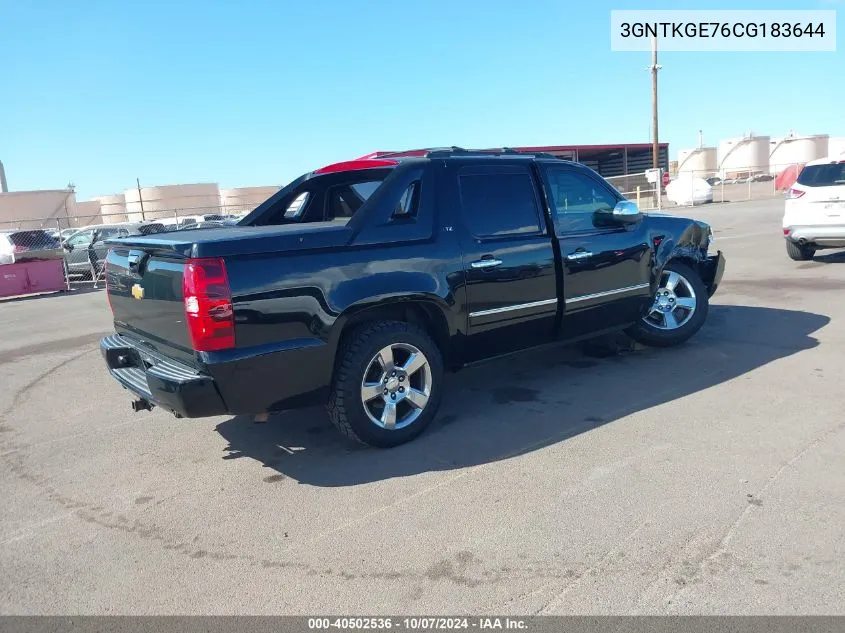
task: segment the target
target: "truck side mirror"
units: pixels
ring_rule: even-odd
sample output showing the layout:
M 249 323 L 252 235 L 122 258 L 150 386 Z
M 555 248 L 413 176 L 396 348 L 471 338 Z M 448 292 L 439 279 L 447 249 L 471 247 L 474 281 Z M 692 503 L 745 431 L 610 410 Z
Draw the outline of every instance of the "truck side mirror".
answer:
M 614 221 L 620 224 L 632 224 L 638 222 L 642 219 L 642 214 L 635 202 L 627 200 L 622 200 L 616 204 L 612 212 L 612 217 Z

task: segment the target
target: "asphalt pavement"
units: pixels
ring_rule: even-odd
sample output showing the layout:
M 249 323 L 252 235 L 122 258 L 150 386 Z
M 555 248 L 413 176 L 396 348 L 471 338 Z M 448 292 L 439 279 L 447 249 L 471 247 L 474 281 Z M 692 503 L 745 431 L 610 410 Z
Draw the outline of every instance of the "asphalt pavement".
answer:
M 498 361 L 450 376 L 440 416 L 424 437 L 389 452 L 353 446 L 335 432 L 320 409 L 287 412 L 262 423 L 241 416 L 179 421 L 162 411 L 131 413 L 129 394 L 107 375 L 95 341 L 110 330 L 110 314 L 102 290 L 0 302 L 0 491 L 0 614 L 845 614 L 845 394 L 840 383 L 845 370 L 845 254 L 822 252 L 813 262 L 793 262 L 786 257 L 780 226 L 782 200 L 670 210 L 708 220 L 728 261 L 724 282 L 712 303 L 709 322 L 689 344 L 669 350 L 644 349 L 608 355 L 560 347 Z

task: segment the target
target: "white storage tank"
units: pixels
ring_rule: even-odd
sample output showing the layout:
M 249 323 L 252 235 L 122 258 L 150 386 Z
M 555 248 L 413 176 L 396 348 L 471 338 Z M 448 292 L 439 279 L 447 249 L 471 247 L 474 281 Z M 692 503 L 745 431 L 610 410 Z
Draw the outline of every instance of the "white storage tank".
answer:
M 136 187 L 125 190 L 124 194 L 126 202 L 126 214 L 129 221 L 149 220 L 190 216 L 220 212 L 219 189 L 217 183 L 200 183 L 194 184 L 141 187 L 140 192 Z
M 84 226 L 101 224 L 101 207 L 99 201 L 95 200 L 89 200 L 85 201 L 78 201 L 76 204 L 76 209 L 75 226 Z
M 796 135 L 792 134 L 782 137 L 772 138 L 770 142 L 769 173 L 778 174 L 791 164 L 805 164 L 811 161 L 828 156 L 829 140 L 829 135 Z
M 768 173 L 769 165 L 769 156 L 770 136 L 756 136 L 752 134 L 744 136 L 721 140 L 718 149 L 718 165 L 722 178 L 730 178 L 745 177 L 755 174 Z
M 280 190 L 281 186 L 256 186 L 254 187 L 246 187 L 226 189 L 220 189 L 220 203 L 224 213 L 236 215 L 249 212 L 265 201 Z
M 700 147 L 693 149 L 687 149 L 679 150 L 678 155 L 678 160 L 677 173 L 687 173 L 701 175 L 705 174 L 712 175 L 717 169 L 718 164 L 717 157 L 717 148 L 713 147 Z
M 845 137 L 834 137 L 829 139 L 828 150 L 828 156 L 839 156 L 845 153 Z
M 123 222 L 127 221 L 126 212 L 126 203 L 125 196 L 121 194 L 116 195 L 100 196 L 91 199 L 98 201 L 100 205 L 100 213 L 101 219 L 104 224 Z

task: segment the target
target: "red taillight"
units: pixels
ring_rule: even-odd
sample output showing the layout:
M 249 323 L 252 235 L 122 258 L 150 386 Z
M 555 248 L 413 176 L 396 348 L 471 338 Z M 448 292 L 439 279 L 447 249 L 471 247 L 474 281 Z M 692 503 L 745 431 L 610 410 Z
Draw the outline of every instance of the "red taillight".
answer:
M 787 193 L 787 199 L 794 199 L 799 198 L 805 194 L 806 192 L 802 190 L 794 188 L 790 188 Z
M 788 228 L 784 228 L 783 231 L 784 236 L 788 236 L 790 233 L 790 229 Z
M 199 351 L 215 351 L 235 347 L 235 327 L 232 300 L 225 265 L 222 259 L 210 258 L 189 259 L 186 264 L 183 279 L 183 296 L 187 325 L 194 350 Z
M 391 167 L 396 165 L 399 161 L 382 159 L 364 159 L 362 160 L 353 160 L 336 163 L 319 169 L 314 172 L 316 174 L 321 174 L 346 171 L 365 169 L 369 169 L 381 167 Z
M 14 253 L 21 253 L 25 252 L 29 250 L 28 247 L 21 245 L 14 245 L 13 250 Z

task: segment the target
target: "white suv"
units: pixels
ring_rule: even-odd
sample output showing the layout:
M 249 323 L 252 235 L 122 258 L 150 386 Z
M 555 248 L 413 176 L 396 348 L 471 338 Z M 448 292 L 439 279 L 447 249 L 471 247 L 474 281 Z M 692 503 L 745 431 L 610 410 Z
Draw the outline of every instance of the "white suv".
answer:
M 791 259 L 800 261 L 811 259 L 817 250 L 827 248 L 845 248 L 845 153 L 839 156 L 811 161 L 801 171 L 795 183 L 786 194 L 785 212 L 782 222 L 787 252 Z

